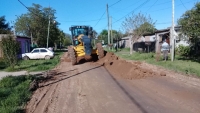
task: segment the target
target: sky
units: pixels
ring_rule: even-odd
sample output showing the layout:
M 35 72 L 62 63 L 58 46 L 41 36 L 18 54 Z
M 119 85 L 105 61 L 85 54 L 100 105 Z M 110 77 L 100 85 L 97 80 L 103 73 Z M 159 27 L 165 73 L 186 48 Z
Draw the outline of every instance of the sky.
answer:
M 125 17 L 129 16 L 133 13 L 136 14 L 140 12 L 146 15 L 151 17 L 155 23 L 155 27 L 158 29 L 164 29 L 171 26 L 172 22 L 172 0 L 19 0 L 28 7 L 31 7 L 33 3 L 39 4 L 43 7 L 50 7 L 56 10 L 55 16 L 57 17 L 56 21 L 60 22 L 59 28 L 66 33 L 70 33 L 69 27 L 73 25 L 86 25 L 90 26 L 99 33 L 104 29 L 108 29 L 107 25 L 108 21 L 107 22 L 106 3 L 109 6 L 108 11 L 110 17 L 112 17 L 112 29 L 119 31 L 119 30 L 123 32 L 122 23 L 125 19 Z M 16 17 L 29 12 L 18 0 L 1 0 L 0 16 L 5 16 L 6 21 L 10 23 L 10 25 L 18 18 Z M 200 2 L 197 0 L 175 0 L 175 5 L 174 16 L 175 26 L 177 21 L 185 11 L 189 10 L 194 7 L 195 3 Z

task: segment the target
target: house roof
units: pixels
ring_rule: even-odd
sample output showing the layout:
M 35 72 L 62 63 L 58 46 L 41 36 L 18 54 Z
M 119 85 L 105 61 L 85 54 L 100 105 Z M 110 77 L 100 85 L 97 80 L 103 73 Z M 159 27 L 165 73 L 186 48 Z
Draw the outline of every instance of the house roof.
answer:
M 32 39 L 30 37 L 22 36 L 16 36 L 17 38 L 30 39 Z

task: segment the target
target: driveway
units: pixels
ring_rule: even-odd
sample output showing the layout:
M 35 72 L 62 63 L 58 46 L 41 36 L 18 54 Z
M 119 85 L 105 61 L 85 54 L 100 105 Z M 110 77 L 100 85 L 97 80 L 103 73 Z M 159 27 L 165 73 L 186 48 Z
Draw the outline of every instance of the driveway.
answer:
M 3 77 L 11 75 L 11 76 L 15 76 L 26 75 L 30 74 L 33 75 L 42 73 L 45 71 L 33 72 L 24 71 L 10 72 L 0 71 L 0 79 L 4 78 Z

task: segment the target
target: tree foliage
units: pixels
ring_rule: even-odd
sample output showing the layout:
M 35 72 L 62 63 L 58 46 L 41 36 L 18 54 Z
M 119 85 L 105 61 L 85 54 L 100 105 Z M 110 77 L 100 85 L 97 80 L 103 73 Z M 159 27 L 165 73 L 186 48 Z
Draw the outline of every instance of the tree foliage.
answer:
M 5 63 L 11 67 L 11 69 L 14 69 L 14 67 L 18 62 L 17 54 L 20 48 L 20 47 L 19 43 L 15 40 L 13 36 L 9 35 L 7 36 L 2 38 L 2 42 L 1 40 L 0 47 L 2 48 L 4 61 L 7 62 Z
M 197 3 L 192 9 L 185 12 L 178 21 L 178 24 L 181 25 L 181 29 L 182 33 L 183 33 L 188 36 L 190 37 L 190 41 L 193 43 L 200 38 L 200 3 Z
M 10 33 L 11 28 L 10 28 L 8 23 L 6 23 L 6 21 L 5 16 L 1 16 L 0 19 L 0 34 L 6 34 Z
M 50 25 L 49 40 L 49 44 L 51 47 L 54 43 L 54 42 L 58 40 L 58 36 L 60 31 L 58 28 L 59 23 L 55 22 L 56 17 L 55 16 L 56 11 L 50 7 L 43 7 L 38 4 L 33 4 L 32 7 L 27 7 L 29 8 L 29 12 L 25 14 L 23 14 L 19 16 L 18 17 L 15 24 L 16 34 L 21 35 L 29 36 L 30 37 L 32 33 L 32 35 L 33 39 L 35 43 L 36 43 L 41 47 L 46 47 L 47 38 L 48 30 L 49 16 L 50 18 Z
M 137 14 L 133 14 L 130 16 L 126 18 L 125 19 L 122 23 L 122 26 L 125 30 L 125 32 L 128 32 L 133 35 L 133 37 L 134 41 L 138 39 L 138 38 L 144 34 L 148 33 L 152 33 L 156 30 L 154 26 L 155 24 L 149 15 L 149 17 L 147 17 L 143 14 L 139 13 Z
M 152 33 L 156 30 L 154 26 L 155 24 L 149 15 L 147 18 L 144 14 L 139 13 L 137 14 L 133 14 L 130 16 L 126 18 L 125 19 L 122 23 L 122 27 L 124 28 L 125 32 L 130 33 L 128 34 L 132 37 L 131 39 L 130 50 L 131 55 L 132 53 L 132 47 L 134 42 L 138 40 L 141 36 L 147 33 Z
M 67 46 L 72 45 L 72 42 L 70 36 L 71 38 L 70 34 L 65 34 L 65 38 L 63 40 L 63 46 Z
M 108 32 L 105 28 L 104 30 L 102 30 L 98 36 L 98 40 L 102 40 L 105 42 L 103 43 L 107 45 L 108 43 Z M 120 31 L 112 30 L 111 32 L 110 30 L 110 35 L 112 31 L 113 40 L 115 40 L 113 42 L 114 44 L 117 39 L 120 40 L 121 36 L 123 35 Z M 111 41 L 110 40 L 110 42 L 111 42 Z

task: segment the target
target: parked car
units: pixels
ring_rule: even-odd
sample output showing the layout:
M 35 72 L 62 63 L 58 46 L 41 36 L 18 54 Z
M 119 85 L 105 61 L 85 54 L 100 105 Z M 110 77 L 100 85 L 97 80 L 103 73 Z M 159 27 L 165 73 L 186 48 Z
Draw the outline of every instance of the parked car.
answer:
M 30 53 L 26 53 L 22 54 L 22 59 L 26 60 L 33 59 L 50 59 L 54 57 L 54 52 L 46 48 L 37 48 L 33 49 Z

